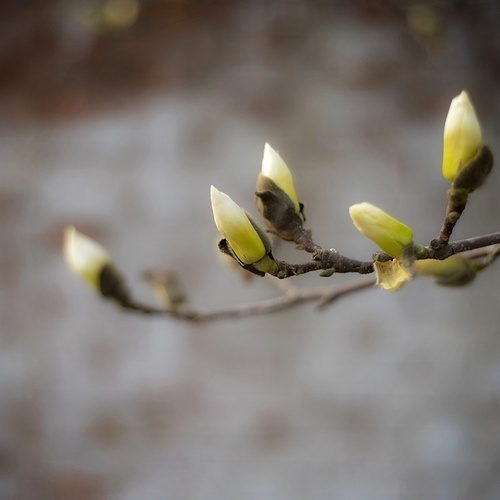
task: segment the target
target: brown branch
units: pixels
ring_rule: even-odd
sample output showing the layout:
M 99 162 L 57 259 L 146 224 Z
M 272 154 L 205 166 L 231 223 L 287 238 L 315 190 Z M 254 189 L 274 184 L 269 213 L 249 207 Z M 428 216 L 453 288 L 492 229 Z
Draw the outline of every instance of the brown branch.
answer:
M 488 246 L 500 244 L 500 232 L 492 233 L 485 235 L 457 241 L 449 244 L 453 253 L 460 253 L 480 248 L 488 247 Z
M 102 291 L 104 297 L 113 298 L 121 308 L 145 315 L 170 317 L 174 319 L 194 323 L 200 323 L 228 319 L 236 319 L 251 316 L 270 314 L 288 309 L 307 302 L 317 302 L 317 307 L 320 311 L 341 297 L 360 291 L 375 284 L 375 277 L 365 278 L 334 286 L 313 288 L 301 288 L 270 275 L 266 275 L 281 292 L 279 296 L 251 303 L 247 303 L 206 311 L 191 308 L 183 301 L 173 301 L 171 296 L 167 302 L 173 304 L 164 308 L 152 306 L 135 301 L 126 290 L 126 286 L 119 275 L 112 272 L 104 272 L 100 284 L 105 285 Z M 313 253 L 311 261 L 305 264 L 294 264 L 281 263 L 286 274 L 277 277 L 287 277 L 312 271 L 323 270 L 323 275 L 329 275 L 335 272 L 356 272 L 363 274 L 373 272 L 373 261 L 362 262 L 343 257 L 334 250 L 322 249 Z M 457 253 L 469 252 L 467 257 L 475 262 L 479 271 L 493 262 L 500 253 L 500 232 L 452 242 L 447 247 L 447 257 Z M 172 273 L 150 273 L 148 279 L 153 286 L 165 287 L 167 292 L 173 288 L 178 294 L 179 283 L 173 278 Z M 430 246 L 418 249 L 417 259 L 445 258 L 441 254 L 437 257 L 434 249 Z M 383 260 L 384 255 L 377 257 Z M 118 291 L 115 295 L 112 291 Z
M 373 261 L 360 261 L 351 259 L 343 256 L 333 249 L 322 249 L 314 252 L 312 259 L 309 263 L 303 264 L 295 264 L 279 263 L 284 265 L 284 275 L 279 277 L 287 277 L 319 270 L 330 271 L 329 275 L 336 273 L 345 273 L 352 272 L 360 274 L 368 274 L 373 272 Z M 428 246 L 420 247 L 416 246 L 416 253 L 415 257 L 418 259 L 432 259 L 443 260 L 455 254 L 456 254 L 500 244 L 500 232 L 496 232 L 476 237 L 456 241 L 448 244 L 444 244 L 437 239 L 432 240 Z M 376 260 L 390 260 L 392 258 L 380 251 L 377 255 Z
M 467 165 L 463 167 L 454 180 L 452 186 L 447 192 L 448 202 L 445 218 L 438 237 L 433 241 L 434 247 L 443 255 L 447 255 L 447 248 L 449 240 L 456 225 L 466 207 L 469 195 L 484 183 L 492 168 L 493 164 L 493 156 L 489 147 L 483 144 L 479 149 L 475 156 L 471 159 Z
M 483 248 L 494 245 L 500 244 L 500 232 L 496 232 L 476 237 L 460 240 L 444 245 L 438 239 L 432 240 L 428 246 L 423 248 L 422 252 L 416 257 L 420 259 L 434 259 L 443 260 L 455 254 L 461 253 L 476 249 Z

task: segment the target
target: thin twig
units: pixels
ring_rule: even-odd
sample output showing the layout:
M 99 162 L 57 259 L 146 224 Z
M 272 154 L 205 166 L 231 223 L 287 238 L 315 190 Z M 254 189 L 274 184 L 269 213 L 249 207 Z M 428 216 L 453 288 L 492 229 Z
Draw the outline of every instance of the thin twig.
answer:
M 294 286 L 283 286 L 283 281 L 272 278 L 283 292 L 280 296 L 251 303 L 245 303 L 223 308 L 206 311 L 191 309 L 180 310 L 152 307 L 129 300 L 125 303 L 119 304 L 123 309 L 154 316 L 168 316 L 180 320 L 197 323 L 203 323 L 225 319 L 234 319 L 251 316 L 263 315 L 281 311 L 304 303 L 318 301 L 318 308 L 322 309 L 335 300 L 343 296 L 373 285 L 376 281 L 372 278 L 328 287 L 308 288 L 301 288 Z
M 345 284 L 342 289 L 333 290 L 330 294 L 326 294 L 319 302 L 317 307 L 319 311 L 323 309 L 327 306 L 330 305 L 339 298 L 348 294 L 360 291 L 362 289 L 374 286 L 376 283 L 376 279 L 372 277 L 350 282 Z

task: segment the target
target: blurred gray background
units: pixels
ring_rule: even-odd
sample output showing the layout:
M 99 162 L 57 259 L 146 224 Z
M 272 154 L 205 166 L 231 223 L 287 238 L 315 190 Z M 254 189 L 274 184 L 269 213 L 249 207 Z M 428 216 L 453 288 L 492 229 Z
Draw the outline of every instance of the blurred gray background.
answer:
M 439 231 L 446 203 L 447 182 L 441 177 L 442 129 L 451 99 L 467 88 L 482 123 L 485 141 L 500 155 L 500 7 L 496 1 L 375 1 L 4 0 L 0 7 L 0 495 L 1 499 L 340 500 L 500 499 L 500 337 L 499 266 L 494 266 L 468 287 L 458 290 L 438 288 L 429 280 L 417 279 L 396 295 L 372 289 L 345 298 L 320 314 L 310 304 L 273 315 L 198 325 L 125 313 L 99 298 L 65 268 L 61 253 L 61 231 L 69 223 L 101 242 L 124 271 L 139 299 L 154 301 L 140 274 L 148 267 L 177 268 L 195 306 L 206 310 L 274 296 L 279 292 L 264 278 L 245 283 L 222 266 L 216 254 L 216 232 L 209 203 L 209 187 L 212 183 L 254 213 L 253 192 L 265 141 L 277 148 L 294 173 L 298 192 L 317 242 L 355 258 L 368 259 L 376 248 L 353 228 L 347 207 L 362 200 L 377 204 L 412 227 L 419 242 L 426 243 Z M 500 175 L 494 170 L 487 184 L 473 195 L 454 236 L 460 238 L 498 231 Z M 356 276 L 294 278 L 296 286 L 319 286 L 353 280 Z M 309 257 L 281 244 L 276 256 L 300 263 Z

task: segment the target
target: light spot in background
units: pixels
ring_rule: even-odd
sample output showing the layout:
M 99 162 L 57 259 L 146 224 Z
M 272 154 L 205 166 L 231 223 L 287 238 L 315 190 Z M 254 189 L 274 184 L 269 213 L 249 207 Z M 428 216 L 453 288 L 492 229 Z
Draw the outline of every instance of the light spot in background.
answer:
M 407 22 L 410 29 L 415 35 L 426 38 L 433 38 L 439 35 L 441 27 L 441 21 L 436 11 L 431 6 L 417 3 L 409 6 L 407 13 Z
M 104 3 L 88 2 L 79 7 L 75 14 L 75 18 L 82 27 L 88 31 L 94 33 L 103 33 L 111 31 L 116 31 L 128 29 L 137 21 L 140 11 L 140 6 L 138 0 L 106 0 Z

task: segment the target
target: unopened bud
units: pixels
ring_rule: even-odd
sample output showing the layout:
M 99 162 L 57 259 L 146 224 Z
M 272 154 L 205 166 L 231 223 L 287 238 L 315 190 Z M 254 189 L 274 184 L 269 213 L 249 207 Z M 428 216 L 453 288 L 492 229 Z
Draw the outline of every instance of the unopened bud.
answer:
M 482 135 L 479 122 L 472 104 L 466 91 L 462 91 L 461 94 L 453 99 L 446 119 L 444 130 L 443 153 L 443 163 L 442 168 L 443 176 L 452 183 L 459 173 L 476 154 L 482 143 Z
M 431 259 L 419 260 L 414 262 L 414 267 L 416 274 L 421 275 L 433 276 L 437 284 L 445 286 L 462 286 L 472 281 L 475 277 L 477 270 L 474 263 L 468 259 L 460 255 L 454 255 L 444 260 L 439 260 Z
M 370 239 L 387 254 L 392 257 L 396 258 L 402 255 L 404 248 L 413 243 L 413 235 L 412 231 L 408 226 L 394 218 L 379 208 L 367 202 L 364 202 L 350 206 L 349 213 L 355 226 L 362 234 Z
M 288 167 L 279 154 L 267 143 L 265 145 L 262 163 L 261 175 L 269 179 L 281 190 L 286 194 L 293 204 L 294 210 L 298 215 L 303 210 L 297 196 L 292 175 Z
M 282 239 L 288 241 L 298 241 L 303 231 L 303 205 L 298 201 L 291 172 L 276 151 L 267 144 L 265 146 L 261 172 L 257 180 L 256 203 L 258 209 L 265 222 L 269 232 L 274 233 Z
M 91 238 L 79 232 L 73 226 L 69 226 L 64 230 L 63 241 L 63 252 L 66 263 L 70 270 L 76 275 L 82 278 L 96 291 L 105 297 L 113 298 L 122 304 L 128 301 L 129 294 L 123 278 L 118 270 L 111 261 L 108 253 L 101 245 Z
M 268 238 L 265 234 L 242 208 L 238 205 L 226 194 L 212 186 L 210 191 L 212 207 L 215 223 L 219 231 L 226 239 L 231 249 L 238 260 L 245 264 L 252 264 L 262 259 L 270 250 L 270 243 Z
M 97 291 L 100 292 L 100 276 L 104 267 L 111 261 L 108 253 L 101 245 L 91 238 L 77 231 L 74 226 L 68 226 L 65 230 L 63 236 L 63 252 L 66 263 L 69 269 L 76 275 L 82 278 Z

